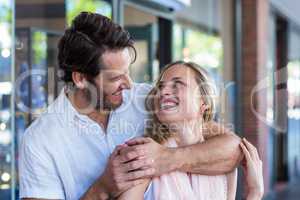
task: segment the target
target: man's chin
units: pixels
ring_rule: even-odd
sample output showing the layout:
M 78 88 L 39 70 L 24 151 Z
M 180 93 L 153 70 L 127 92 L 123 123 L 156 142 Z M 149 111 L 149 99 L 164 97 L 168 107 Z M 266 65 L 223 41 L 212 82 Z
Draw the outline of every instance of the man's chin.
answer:
M 111 106 L 112 110 L 114 110 L 121 106 L 122 104 L 122 102 L 118 102 L 120 103 L 112 103 Z
M 111 101 L 106 105 L 110 105 L 108 106 L 112 109 L 110 110 L 115 110 L 116 109 L 122 105 L 123 99 L 119 99 L 118 101 Z
M 107 102 L 102 106 L 101 107 L 99 103 L 96 107 L 97 110 L 102 110 L 111 111 L 116 109 L 122 105 L 122 101 L 118 102 Z

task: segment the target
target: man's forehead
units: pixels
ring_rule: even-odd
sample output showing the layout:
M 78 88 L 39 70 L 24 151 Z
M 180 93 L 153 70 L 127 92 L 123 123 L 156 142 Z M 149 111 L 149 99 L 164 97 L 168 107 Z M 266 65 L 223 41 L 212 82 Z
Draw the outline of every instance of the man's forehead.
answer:
M 102 59 L 104 66 L 103 66 L 105 70 L 117 70 L 119 69 L 130 65 L 131 59 L 129 52 L 127 48 L 123 48 L 125 49 L 115 50 L 108 50 L 102 55 Z
M 123 74 L 129 71 L 129 70 L 128 68 L 120 67 L 118 68 L 120 69 L 112 69 L 106 68 L 101 70 L 101 74 L 102 73 L 106 75 L 114 75 Z

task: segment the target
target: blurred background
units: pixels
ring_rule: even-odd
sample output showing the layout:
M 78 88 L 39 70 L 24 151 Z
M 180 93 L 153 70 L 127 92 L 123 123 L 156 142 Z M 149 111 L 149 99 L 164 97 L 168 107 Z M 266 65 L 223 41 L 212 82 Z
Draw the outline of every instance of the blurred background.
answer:
M 239 135 L 247 138 L 257 146 L 264 164 L 265 199 L 299 199 L 300 159 L 300 11 L 300 1 L 294 0 L 0 0 L 0 195 L 0 199 L 18 199 L 18 147 L 20 139 L 26 128 L 56 97 L 63 84 L 57 77 L 57 43 L 64 30 L 80 11 L 89 11 L 103 14 L 125 27 L 134 37 L 138 55 L 137 60 L 130 69 L 131 77 L 137 82 L 154 82 L 160 71 L 167 63 L 177 60 L 194 61 L 207 69 L 213 76 L 219 89 L 220 103 L 216 119 L 229 126 Z M 239 184 L 237 199 L 242 199 L 242 184 Z M 28 75 L 30 70 L 34 70 L 34 74 Z

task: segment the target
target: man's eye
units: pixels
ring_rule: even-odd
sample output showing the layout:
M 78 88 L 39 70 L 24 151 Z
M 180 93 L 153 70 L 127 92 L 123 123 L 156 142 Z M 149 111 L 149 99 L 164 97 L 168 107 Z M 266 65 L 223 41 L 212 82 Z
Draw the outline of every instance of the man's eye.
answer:
M 116 76 L 118 77 L 114 77 L 109 80 L 113 81 L 117 81 L 121 79 L 121 76 Z

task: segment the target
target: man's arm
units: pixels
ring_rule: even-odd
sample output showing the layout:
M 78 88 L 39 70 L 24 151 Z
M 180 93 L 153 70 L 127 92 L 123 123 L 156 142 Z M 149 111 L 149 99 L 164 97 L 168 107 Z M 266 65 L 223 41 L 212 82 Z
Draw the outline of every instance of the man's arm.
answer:
M 110 157 L 108 163 L 104 172 L 94 183 L 79 200 L 107 200 L 111 198 L 115 198 L 120 196 L 124 192 L 132 188 L 145 182 L 144 176 L 148 176 L 153 173 L 150 168 L 136 171 L 135 170 L 141 167 L 136 164 L 138 157 L 144 156 L 143 152 L 139 151 L 138 150 L 129 154 L 121 152 L 125 145 L 118 145 Z M 139 159 L 138 162 L 145 164 L 148 162 L 144 159 Z
M 134 152 L 125 152 L 123 153 L 121 149 L 127 145 L 118 145 L 110 157 L 106 166 L 106 168 L 102 175 L 95 181 L 80 199 L 81 200 L 107 200 L 111 198 L 116 198 L 121 194 L 129 189 L 141 184 L 141 183 L 145 183 L 145 179 L 142 177 L 153 175 L 153 171 L 151 168 L 143 169 L 136 171 L 137 169 L 141 168 L 141 165 L 145 165 L 150 164 L 148 160 L 139 158 L 144 156 L 143 152 L 138 149 Z M 22 198 L 22 200 L 48 200 L 48 198 Z M 60 197 L 56 199 L 61 199 Z
M 181 148 L 174 152 L 174 154 L 177 154 L 178 160 L 181 160 L 181 164 L 179 166 L 179 170 L 194 173 L 198 173 L 206 175 L 212 175 L 228 173 L 237 167 L 243 156 L 239 145 L 241 142 L 240 138 L 231 131 L 220 124 L 213 121 L 205 124 L 204 133 L 205 142 Z
M 204 124 L 203 132 L 204 138 L 206 140 L 207 140 L 216 136 L 221 135 L 227 134 L 228 135 L 236 135 L 235 133 L 231 131 L 223 125 L 214 121 L 211 121 Z
M 242 140 L 232 132 L 214 122 L 207 125 L 207 132 L 205 138 L 206 138 L 205 142 L 178 148 L 169 148 L 157 143 L 150 138 L 135 138 L 127 142 L 127 145 L 133 148 L 129 151 L 135 151 L 133 147 L 141 149 L 146 153 L 146 158 L 147 158 L 153 161 L 150 165 L 143 165 L 144 168 L 150 167 L 155 169 L 154 176 L 158 176 L 173 171 L 178 170 L 186 172 L 196 173 L 206 175 L 217 175 L 231 172 L 238 164 L 242 158 L 242 154 L 239 145 Z
M 224 134 L 209 139 L 204 142 L 189 146 L 178 148 L 172 153 L 178 170 L 184 171 L 186 172 L 197 173 L 205 175 L 216 175 L 228 173 L 238 166 L 241 159 L 241 152 L 239 146 L 240 140 L 237 136 Z
M 149 138 L 136 138 L 127 142 L 128 146 L 117 149 L 115 152 L 120 151 L 121 155 L 115 155 L 113 154 L 108 164 L 107 169 L 104 173 L 89 189 L 81 199 L 82 200 L 92 200 L 97 199 L 104 200 L 108 199 L 109 194 L 116 194 L 115 191 L 124 191 L 143 182 L 143 178 L 147 178 L 152 176 L 159 175 L 176 170 L 207 175 L 213 175 L 224 174 L 233 171 L 237 166 L 239 162 L 242 158 L 242 154 L 239 145 L 241 141 L 239 137 L 221 125 L 214 122 L 209 122 L 206 126 L 204 137 L 205 137 L 205 142 L 179 148 L 168 148 L 155 142 Z M 126 169 L 126 174 L 120 172 L 115 168 Z M 123 174 L 123 180 L 121 181 L 120 174 Z M 120 179 L 115 179 L 118 175 Z

